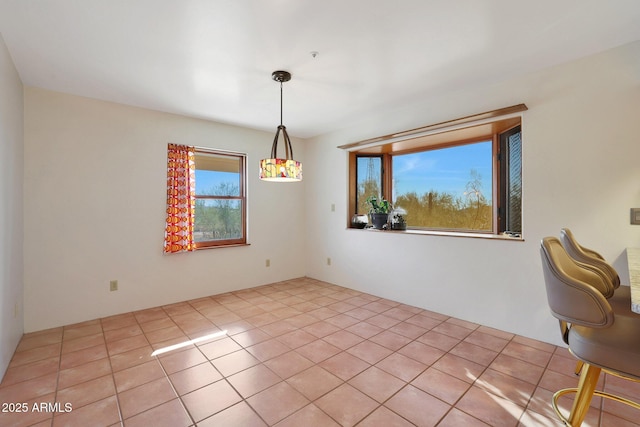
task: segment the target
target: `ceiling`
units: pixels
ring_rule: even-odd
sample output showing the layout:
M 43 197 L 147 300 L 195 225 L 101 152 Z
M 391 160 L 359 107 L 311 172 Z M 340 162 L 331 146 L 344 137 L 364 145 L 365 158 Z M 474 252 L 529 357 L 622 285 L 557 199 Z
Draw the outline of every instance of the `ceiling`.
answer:
M 640 39 L 640 0 L 562 0 L 511 1 L 501 0 L 19 0 L 0 0 L 0 30 L 24 85 L 275 132 L 279 119 L 279 84 L 270 79 L 272 71 L 282 69 L 292 72 L 292 80 L 284 85 L 284 123 L 291 135 L 306 138 L 336 130 L 370 116 L 454 91 L 511 78 Z

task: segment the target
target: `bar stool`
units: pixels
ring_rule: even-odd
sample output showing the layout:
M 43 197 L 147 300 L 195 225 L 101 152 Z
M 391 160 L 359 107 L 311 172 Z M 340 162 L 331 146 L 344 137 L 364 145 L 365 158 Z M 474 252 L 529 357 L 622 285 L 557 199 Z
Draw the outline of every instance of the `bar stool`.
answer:
M 640 404 L 625 398 L 596 390 L 596 385 L 601 371 L 634 381 L 640 381 L 640 316 L 616 314 L 603 294 L 601 288 L 607 288 L 602 276 L 586 265 L 575 261 L 564 248 L 559 239 L 552 237 L 542 239 L 541 248 L 542 263 L 548 302 L 552 315 L 558 319 L 563 340 L 568 346 L 571 353 L 584 364 L 582 369 L 578 387 L 559 390 L 553 396 L 552 405 L 559 418 L 567 425 L 579 427 L 586 416 L 593 394 L 615 400 L 640 410 Z M 557 402 L 560 397 L 569 393 L 576 393 L 572 408 L 568 418 L 563 415 L 558 407 Z
M 567 228 L 562 228 L 560 238 L 565 249 L 571 257 L 578 261 L 598 269 L 609 278 L 613 286 L 612 294 L 605 296 L 616 313 L 632 313 L 631 308 L 630 286 L 620 286 L 620 279 L 618 274 L 614 267 L 607 262 L 598 252 L 580 245 L 575 238 L 572 232 Z

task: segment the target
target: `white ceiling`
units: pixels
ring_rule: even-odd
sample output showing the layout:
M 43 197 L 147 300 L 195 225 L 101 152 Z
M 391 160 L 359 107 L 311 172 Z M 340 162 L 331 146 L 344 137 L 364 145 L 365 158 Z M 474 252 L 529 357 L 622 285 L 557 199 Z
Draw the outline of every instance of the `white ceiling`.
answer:
M 284 85 L 284 123 L 292 136 L 308 137 L 326 133 L 367 117 L 373 112 L 384 112 L 434 95 L 501 80 L 585 56 L 640 39 L 640 1 L 634 0 L 251 0 L 0 0 L 0 31 L 25 85 L 276 132 L 279 121 L 279 84 L 270 79 L 272 71 L 282 69 L 292 72 L 293 79 Z M 314 59 L 310 52 L 320 52 Z

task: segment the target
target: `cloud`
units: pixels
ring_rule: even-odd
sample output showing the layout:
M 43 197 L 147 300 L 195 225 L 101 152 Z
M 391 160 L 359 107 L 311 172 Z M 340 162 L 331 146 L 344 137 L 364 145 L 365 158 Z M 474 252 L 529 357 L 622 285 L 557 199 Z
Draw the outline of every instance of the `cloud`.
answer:
M 423 173 L 434 170 L 437 164 L 437 160 L 425 154 L 421 155 L 396 156 L 394 160 L 394 173 L 409 173 L 417 170 Z

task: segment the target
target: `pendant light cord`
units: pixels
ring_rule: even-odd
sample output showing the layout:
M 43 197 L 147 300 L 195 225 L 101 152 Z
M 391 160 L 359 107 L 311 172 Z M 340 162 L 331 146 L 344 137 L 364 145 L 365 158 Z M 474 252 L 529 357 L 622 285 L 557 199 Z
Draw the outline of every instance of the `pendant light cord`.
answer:
M 281 80 L 280 85 L 280 92 L 281 98 L 280 107 L 280 128 L 282 128 L 283 132 L 286 160 L 293 159 L 293 152 L 290 139 L 286 130 L 283 124 L 283 83 Z
M 282 127 L 283 123 L 283 84 L 284 83 L 280 82 L 280 92 L 281 98 L 280 107 L 280 124 Z

